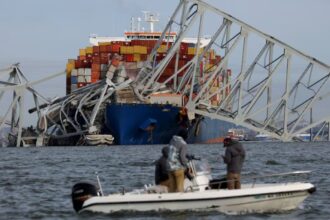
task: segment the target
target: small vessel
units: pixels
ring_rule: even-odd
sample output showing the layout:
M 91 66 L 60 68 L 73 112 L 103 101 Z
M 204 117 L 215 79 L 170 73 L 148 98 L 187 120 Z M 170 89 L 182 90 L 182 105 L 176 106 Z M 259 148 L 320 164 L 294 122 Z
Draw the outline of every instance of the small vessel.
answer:
M 87 146 L 91 146 L 108 145 L 112 145 L 114 140 L 114 137 L 112 135 L 100 134 L 96 134 L 92 135 L 86 135 L 85 139 L 85 143 Z
M 72 198 L 73 206 L 76 212 L 80 213 L 88 211 L 92 212 L 111 213 L 121 211 L 161 211 L 167 210 L 172 211 L 195 210 L 214 210 L 228 214 L 263 213 L 272 212 L 278 212 L 296 209 L 306 198 L 316 190 L 313 184 L 305 182 L 295 182 L 273 183 L 255 183 L 259 179 L 263 179 L 274 180 L 271 178 L 278 177 L 308 174 L 310 171 L 300 171 L 256 177 L 250 177 L 251 183 L 247 184 L 242 184 L 242 189 L 230 190 L 226 189 L 227 180 L 223 179 L 212 179 L 211 173 L 208 164 L 204 161 L 194 160 L 190 160 L 189 165 L 192 172 L 191 180 L 185 178 L 185 192 L 172 193 L 168 193 L 166 187 L 153 185 L 146 186 L 141 189 L 137 189 L 130 192 L 123 191 L 117 194 L 103 195 L 101 184 L 97 188 L 95 185 L 85 182 L 78 183 L 73 186 L 72 193 Z

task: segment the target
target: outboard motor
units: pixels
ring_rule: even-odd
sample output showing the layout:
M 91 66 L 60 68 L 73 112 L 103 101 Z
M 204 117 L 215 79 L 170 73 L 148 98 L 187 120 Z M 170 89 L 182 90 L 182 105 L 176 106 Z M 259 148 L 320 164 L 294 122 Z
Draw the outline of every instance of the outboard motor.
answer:
M 91 197 L 96 196 L 98 195 L 98 191 L 96 186 L 90 183 L 86 182 L 81 182 L 76 184 L 75 184 L 72 189 L 72 195 L 71 193 L 73 206 L 76 212 L 79 212 L 81 209 L 84 202 Z

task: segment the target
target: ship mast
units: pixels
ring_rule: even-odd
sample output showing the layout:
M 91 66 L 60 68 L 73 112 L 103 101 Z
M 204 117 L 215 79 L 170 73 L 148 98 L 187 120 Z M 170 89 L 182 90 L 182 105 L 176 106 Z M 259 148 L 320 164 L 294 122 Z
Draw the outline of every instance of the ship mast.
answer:
M 144 18 L 145 22 L 148 22 L 150 25 L 150 32 L 154 32 L 154 24 L 158 22 L 159 22 L 159 14 L 156 14 L 149 11 L 141 11 L 143 12 L 145 17 Z

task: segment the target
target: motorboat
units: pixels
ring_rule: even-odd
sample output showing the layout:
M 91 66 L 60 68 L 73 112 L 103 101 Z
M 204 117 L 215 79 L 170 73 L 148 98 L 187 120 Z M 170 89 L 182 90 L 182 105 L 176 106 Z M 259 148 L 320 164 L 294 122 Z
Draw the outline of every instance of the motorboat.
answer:
M 185 179 L 184 187 L 185 191 L 172 193 L 167 192 L 167 188 L 163 186 L 151 185 L 146 185 L 142 188 L 127 192 L 123 190 L 117 193 L 108 195 L 103 194 L 101 185 L 97 175 L 98 186 L 87 182 L 81 182 L 74 185 L 72 189 L 72 200 L 74 209 L 79 213 L 88 211 L 92 212 L 111 213 L 121 211 L 177 211 L 192 210 L 196 211 L 201 210 L 214 210 L 228 214 L 234 214 L 280 212 L 296 209 L 306 198 L 317 189 L 314 185 L 305 181 L 287 181 L 279 183 L 274 180 L 280 177 L 289 177 L 306 175 L 311 171 L 299 171 L 276 174 L 265 175 L 257 177 L 247 177 L 242 180 L 252 180 L 247 184 L 243 183 L 241 189 L 228 190 L 226 186 L 227 182 L 224 178 L 216 179 L 212 179 L 210 169 L 206 161 L 190 160 L 189 165 L 191 172 L 190 178 Z M 258 183 L 260 179 L 264 180 L 263 183 Z

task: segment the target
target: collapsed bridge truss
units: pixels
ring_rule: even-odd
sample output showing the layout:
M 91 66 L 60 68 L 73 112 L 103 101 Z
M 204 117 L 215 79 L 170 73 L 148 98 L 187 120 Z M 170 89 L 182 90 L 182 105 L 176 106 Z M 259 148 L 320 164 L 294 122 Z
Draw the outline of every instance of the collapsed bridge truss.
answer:
M 178 93 L 189 94 L 189 101 L 186 106 L 190 112 L 234 123 L 284 141 L 295 139 L 300 133 L 309 132 L 312 128 L 314 134 L 313 139 L 324 133 L 329 133 L 330 113 L 326 110 L 329 106 L 330 88 L 329 83 L 330 67 L 322 62 L 295 49 L 272 36 L 268 35 L 201 0 L 181 0 L 163 32 L 162 38 L 158 43 L 158 47 L 165 38 L 165 34 L 179 29 L 176 41 L 168 47 L 167 57 L 159 63 L 156 62 L 157 46 L 153 51 L 148 62 L 141 71 L 135 85 L 136 93 L 144 100 L 151 94 L 161 89 L 165 84 L 171 80 L 177 81 L 178 77 L 182 72 L 180 83 L 174 88 Z M 172 59 L 178 59 L 180 43 L 184 37 L 197 37 L 196 54 L 193 60 L 180 69 L 176 68 L 175 73 L 163 83 L 154 83 L 162 76 L 163 71 Z M 222 55 L 222 59 L 218 62 L 214 68 L 206 68 L 202 66 L 206 52 L 211 49 Z M 223 77 L 228 71 L 232 74 L 228 82 L 223 81 L 221 86 L 217 91 L 212 90 L 216 78 Z M 200 49 L 201 38 L 208 34 L 210 40 L 206 48 Z M 220 95 L 220 102 L 211 102 L 212 98 Z M 197 83 L 202 84 L 196 88 Z

